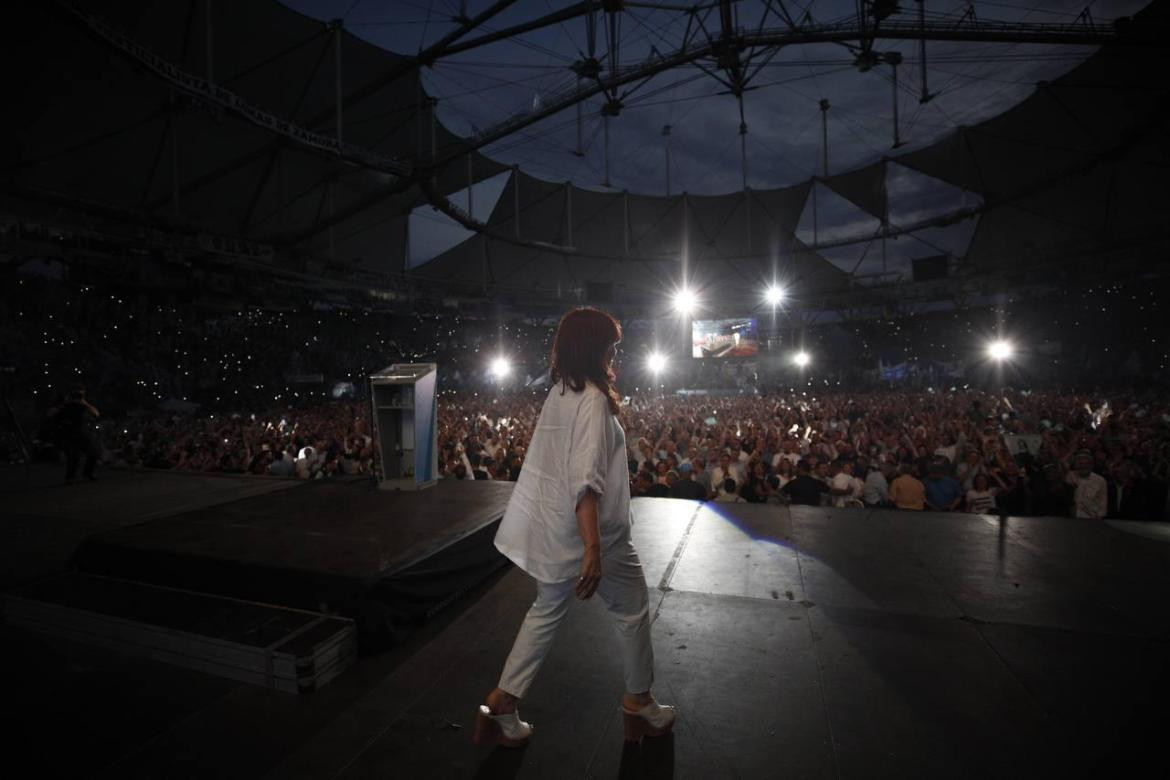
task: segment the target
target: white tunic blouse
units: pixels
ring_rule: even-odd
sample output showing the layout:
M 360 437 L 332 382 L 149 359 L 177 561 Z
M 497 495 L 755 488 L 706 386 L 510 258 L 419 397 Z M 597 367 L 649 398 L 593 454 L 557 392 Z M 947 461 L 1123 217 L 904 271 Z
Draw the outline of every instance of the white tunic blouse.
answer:
M 576 517 L 576 505 L 589 487 L 599 496 L 599 525 L 602 553 L 629 539 L 631 525 L 629 479 L 624 430 L 611 412 L 605 394 L 590 382 L 580 393 L 558 384 L 551 389 L 540 414 L 524 463 L 495 539 L 496 548 L 520 568 L 541 582 L 558 582 L 577 577 L 584 555 Z

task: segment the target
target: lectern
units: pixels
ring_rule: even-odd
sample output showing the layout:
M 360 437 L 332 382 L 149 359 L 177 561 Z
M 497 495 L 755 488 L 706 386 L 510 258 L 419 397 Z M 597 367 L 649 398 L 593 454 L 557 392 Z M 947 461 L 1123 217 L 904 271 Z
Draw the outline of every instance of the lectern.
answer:
M 437 450 L 437 403 L 436 399 L 437 365 L 433 363 L 416 364 L 394 364 L 370 376 L 370 391 L 376 440 L 380 448 L 382 466 L 379 487 L 385 489 L 417 490 L 434 485 L 438 475 Z

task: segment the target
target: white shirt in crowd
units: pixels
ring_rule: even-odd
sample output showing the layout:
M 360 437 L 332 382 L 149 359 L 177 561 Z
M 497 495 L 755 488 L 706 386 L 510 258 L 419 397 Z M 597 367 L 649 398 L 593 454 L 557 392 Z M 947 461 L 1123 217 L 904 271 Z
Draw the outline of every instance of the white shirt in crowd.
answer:
M 584 554 L 576 517 L 576 506 L 588 487 L 599 496 L 598 512 L 603 558 L 607 551 L 629 540 L 631 525 L 629 479 L 624 430 L 610 411 L 605 393 L 589 382 L 579 394 L 558 384 L 550 390 L 536 425 L 524 465 L 495 538 L 496 548 L 523 570 L 541 582 L 559 582 L 577 577 Z
M 302 448 L 295 462 L 295 468 L 296 476 L 301 479 L 307 479 L 311 476 L 316 464 L 315 453 L 313 447 L 307 446 Z
M 706 469 L 694 473 L 694 477 L 695 481 L 701 484 L 709 494 L 711 492 L 712 480 L 712 472 Z
M 800 453 L 791 453 L 780 452 L 773 454 L 772 465 L 773 469 L 778 469 L 781 460 L 787 460 L 795 466 L 801 458 Z
M 833 505 L 837 507 L 845 507 L 850 498 L 860 498 L 863 490 L 863 483 L 857 478 L 842 471 L 835 475 L 830 481 L 830 485 L 833 489 L 842 490 L 848 490 L 846 494 L 832 496 Z
M 983 514 L 987 513 L 996 508 L 995 495 L 996 492 L 994 488 L 989 488 L 988 490 L 980 491 L 973 489 L 969 490 L 966 495 L 967 507 L 967 511 L 971 513 Z
M 1087 478 L 1082 478 L 1073 470 L 1067 475 L 1066 480 L 1069 484 L 1074 486 L 1075 518 L 1104 518 L 1107 513 L 1107 482 L 1099 473 L 1091 472 Z
M 876 505 L 888 500 L 889 492 L 889 486 L 888 481 L 880 469 L 873 469 L 867 476 L 864 483 L 863 496 L 864 502 L 869 505 Z
M 743 479 L 741 470 L 736 463 L 732 462 L 726 472 L 721 466 L 717 466 L 711 474 L 711 484 L 715 486 L 719 490 L 725 480 L 729 477 L 735 481 L 738 488 L 742 486 Z
M 296 468 L 295 461 L 286 453 L 282 452 L 268 467 L 268 473 L 274 476 L 291 477 L 296 473 Z
M 715 500 L 718 502 L 740 503 L 744 503 L 747 501 L 736 492 L 728 492 L 723 489 L 721 484 L 717 491 Z
M 467 455 L 465 452 L 460 452 L 460 459 L 465 468 L 465 473 L 464 480 L 474 480 L 473 468 Z
M 949 446 L 940 446 L 934 451 L 934 455 L 940 455 L 947 458 L 950 463 L 954 464 L 957 451 L 957 445 L 951 445 Z

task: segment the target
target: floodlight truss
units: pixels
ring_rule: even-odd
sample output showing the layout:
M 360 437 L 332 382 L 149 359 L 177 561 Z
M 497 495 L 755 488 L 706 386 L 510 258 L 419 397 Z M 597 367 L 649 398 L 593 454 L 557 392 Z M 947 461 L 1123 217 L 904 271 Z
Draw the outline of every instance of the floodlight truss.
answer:
M 1087 19 L 1077 25 L 983 21 L 969 14 L 956 21 L 881 19 L 866 12 L 842 21 L 826 23 L 800 23 L 772 8 L 783 4 L 768 2 L 759 26 L 753 31 L 734 26 L 730 0 L 688 8 L 688 26 L 683 42 L 674 53 L 653 52 L 641 62 L 620 66 L 618 44 L 610 36 L 609 69 L 595 68 L 573 88 L 556 95 L 542 97 L 541 104 L 533 111 L 505 120 L 444 149 L 430 167 L 440 167 L 464 155 L 498 141 L 592 97 L 602 94 L 607 102 L 621 102 L 652 77 L 685 65 L 697 65 L 738 97 L 771 57 L 786 46 L 814 43 L 838 43 L 856 52 L 859 58 L 869 55 L 885 64 L 887 54 L 872 52 L 877 40 L 1098 45 L 1113 43 L 1160 45 L 1158 36 L 1119 25 L 1099 24 Z M 522 32 L 561 22 L 567 13 L 587 14 L 600 4 L 588 1 L 512 29 Z M 494 34 L 466 41 L 434 56 L 430 61 L 500 39 Z M 705 23 L 709 13 L 718 7 L 722 27 L 713 33 Z M 785 22 L 781 27 L 763 27 L 772 13 Z M 606 12 L 613 18 L 618 12 Z
M 1085 14 L 1074 24 L 1009 23 L 981 20 L 969 11 L 956 20 L 930 21 L 920 12 L 914 21 L 890 18 L 887 2 L 860 2 L 858 16 L 825 24 L 792 18 L 782 2 L 767 0 L 758 27 L 746 31 L 735 24 L 732 0 L 685 7 L 642 3 L 604 3 L 610 23 L 623 6 L 677 11 L 688 15 L 687 27 L 682 44 L 672 53 L 663 54 L 652 48 L 650 58 L 620 68 L 614 35 L 609 35 L 608 69 L 594 55 L 594 16 L 601 3 L 582 3 L 522 26 L 527 30 L 562 22 L 566 13 L 588 14 L 589 57 L 572 64 L 578 77 L 575 88 L 542 99 L 541 104 L 531 112 L 515 116 L 440 150 L 429 164 L 418 167 L 416 178 L 432 205 L 467 228 L 510 244 L 574 254 L 577 250 L 571 245 L 553 245 L 491 230 L 426 183 L 444 167 L 469 154 L 600 94 L 604 100 L 603 121 L 618 116 L 624 101 L 656 75 L 686 65 L 695 65 L 737 97 L 741 118 L 740 130 L 743 173 L 746 186 L 747 164 L 744 148 L 743 96 L 752 80 L 783 47 L 808 43 L 836 43 L 852 51 L 860 62 L 871 56 L 875 64 L 889 65 L 895 71 L 902 58 L 895 52 L 874 52 L 876 40 L 952 41 L 1006 43 L 1161 45 L 1155 34 L 1137 31 L 1123 21 L 1101 25 Z M 930 227 L 950 224 L 975 216 L 990 204 L 980 207 L 966 208 L 912 225 L 883 225 L 883 237 L 894 237 Z M 872 235 L 813 243 L 811 250 L 871 241 Z M 921 89 L 923 102 L 930 99 L 923 68 Z M 476 38 L 458 44 L 460 53 L 476 45 Z M 718 9 L 720 26 L 714 29 L 708 18 Z M 894 126 L 895 147 L 902 142 Z

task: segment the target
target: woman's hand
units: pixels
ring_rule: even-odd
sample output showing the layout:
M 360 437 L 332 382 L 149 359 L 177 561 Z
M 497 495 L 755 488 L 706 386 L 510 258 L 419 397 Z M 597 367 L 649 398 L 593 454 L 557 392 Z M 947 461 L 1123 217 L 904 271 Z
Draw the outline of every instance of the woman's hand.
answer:
M 576 508 L 576 514 L 580 533 L 584 549 L 584 554 L 580 576 L 575 586 L 574 591 L 577 597 L 582 600 L 590 598 L 596 590 L 601 578 L 601 544 L 598 515 L 598 495 L 590 488 L 586 488 Z
M 586 546 L 580 576 L 575 586 L 574 591 L 578 599 L 587 600 L 596 592 L 602 576 L 600 546 Z

